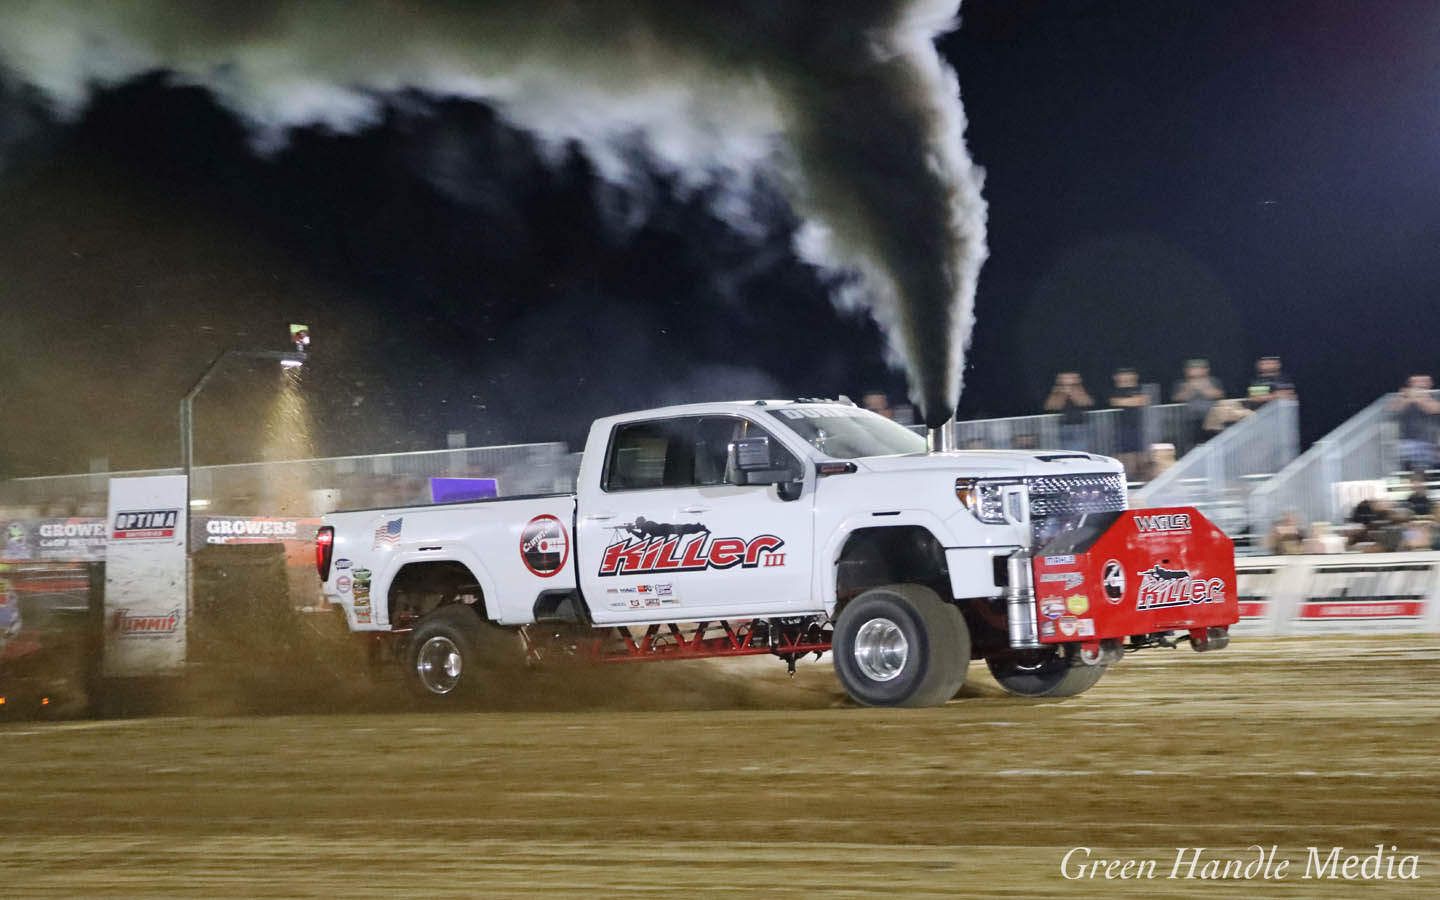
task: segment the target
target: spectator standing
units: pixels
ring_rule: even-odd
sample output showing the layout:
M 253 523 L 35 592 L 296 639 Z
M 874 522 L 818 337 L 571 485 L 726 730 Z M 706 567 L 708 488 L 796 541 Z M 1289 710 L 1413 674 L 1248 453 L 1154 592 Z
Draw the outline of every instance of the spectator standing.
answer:
M 861 406 L 886 418 L 895 419 L 894 412 L 891 408 L 887 396 L 883 391 L 875 390 L 869 390 L 862 395 Z
M 1431 376 L 1416 374 L 1409 377 L 1406 384 L 1388 405 L 1398 421 L 1399 435 L 1397 454 L 1402 466 L 1413 471 L 1423 471 L 1436 467 L 1436 455 L 1437 426 L 1440 422 L 1440 404 L 1430 395 L 1433 384 Z
M 1249 385 L 1245 405 L 1252 410 L 1256 410 L 1275 399 L 1297 399 L 1294 383 L 1283 372 L 1281 360 L 1278 356 L 1265 356 L 1258 360 L 1256 366 L 1256 376 Z
M 1108 402 L 1110 407 L 1118 409 L 1116 435 L 1116 452 L 1131 480 L 1143 480 L 1146 462 L 1144 450 L 1142 419 L 1144 407 L 1148 405 L 1150 399 L 1139 385 L 1138 373 L 1132 368 L 1122 368 L 1113 372 L 1113 385 Z
M 1208 361 L 1204 359 L 1190 359 L 1185 365 L 1184 378 L 1175 384 L 1172 395 L 1173 402 L 1185 404 L 1184 420 L 1190 432 L 1189 438 L 1197 444 L 1202 443 L 1209 436 L 1203 427 L 1207 416 L 1218 400 L 1223 397 L 1223 389 L 1219 381 L 1211 375 Z
M 1061 420 L 1061 443 L 1063 449 L 1083 451 L 1088 450 L 1087 419 L 1086 414 L 1094 405 L 1094 401 L 1086 391 L 1081 378 L 1077 372 L 1059 372 L 1044 405 L 1044 409 L 1049 412 L 1059 412 Z

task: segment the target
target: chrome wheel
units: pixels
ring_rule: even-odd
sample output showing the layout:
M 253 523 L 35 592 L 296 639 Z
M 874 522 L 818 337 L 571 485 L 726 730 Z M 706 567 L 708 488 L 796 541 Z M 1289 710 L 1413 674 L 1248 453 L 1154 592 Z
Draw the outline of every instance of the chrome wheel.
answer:
M 864 623 L 858 630 L 855 637 L 852 651 L 856 664 L 865 676 L 875 681 L 885 682 L 896 678 L 904 668 L 909 657 L 909 644 L 901 628 L 893 621 L 887 618 L 874 618 Z
M 453 692 L 459 684 L 463 668 L 462 652 L 453 640 L 443 635 L 437 635 L 428 639 L 420 648 L 415 658 L 415 668 L 419 683 L 432 694 L 443 695 Z

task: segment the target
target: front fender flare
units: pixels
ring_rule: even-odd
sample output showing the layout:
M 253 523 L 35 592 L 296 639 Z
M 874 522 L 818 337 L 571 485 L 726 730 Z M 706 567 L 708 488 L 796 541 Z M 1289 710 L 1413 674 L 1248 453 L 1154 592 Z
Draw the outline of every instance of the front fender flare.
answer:
M 878 516 L 870 512 L 854 514 L 842 520 L 830 533 L 816 554 L 812 583 L 816 585 L 816 594 L 812 599 L 823 608 L 827 616 L 834 617 L 837 600 L 837 566 L 846 542 L 855 531 L 862 529 L 906 527 L 919 527 L 929 532 L 942 548 L 954 545 L 953 537 L 942 519 L 927 510 L 901 510 L 896 514 Z

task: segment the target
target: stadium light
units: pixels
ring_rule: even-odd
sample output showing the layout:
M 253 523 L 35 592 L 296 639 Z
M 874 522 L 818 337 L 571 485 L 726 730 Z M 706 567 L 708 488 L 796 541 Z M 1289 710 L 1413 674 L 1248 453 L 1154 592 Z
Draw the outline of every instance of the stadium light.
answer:
M 302 366 L 309 359 L 305 349 L 310 344 L 310 333 L 308 325 L 291 323 L 289 327 L 291 341 L 296 349 L 292 351 L 254 350 L 226 350 L 213 360 L 180 402 L 179 416 L 181 439 L 182 470 L 188 479 L 191 474 L 194 456 L 193 439 L 193 401 L 223 363 L 229 358 L 269 359 L 278 360 L 282 368 L 290 369 Z

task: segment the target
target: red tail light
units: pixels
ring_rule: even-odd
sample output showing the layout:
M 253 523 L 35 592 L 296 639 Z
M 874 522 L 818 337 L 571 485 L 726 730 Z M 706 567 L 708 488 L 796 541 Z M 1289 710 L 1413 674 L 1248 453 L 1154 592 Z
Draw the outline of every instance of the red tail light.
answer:
M 322 526 L 317 533 L 316 542 L 316 563 L 317 571 L 322 582 L 328 579 L 332 558 L 334 539 L 334 529 L 330 526 Z

